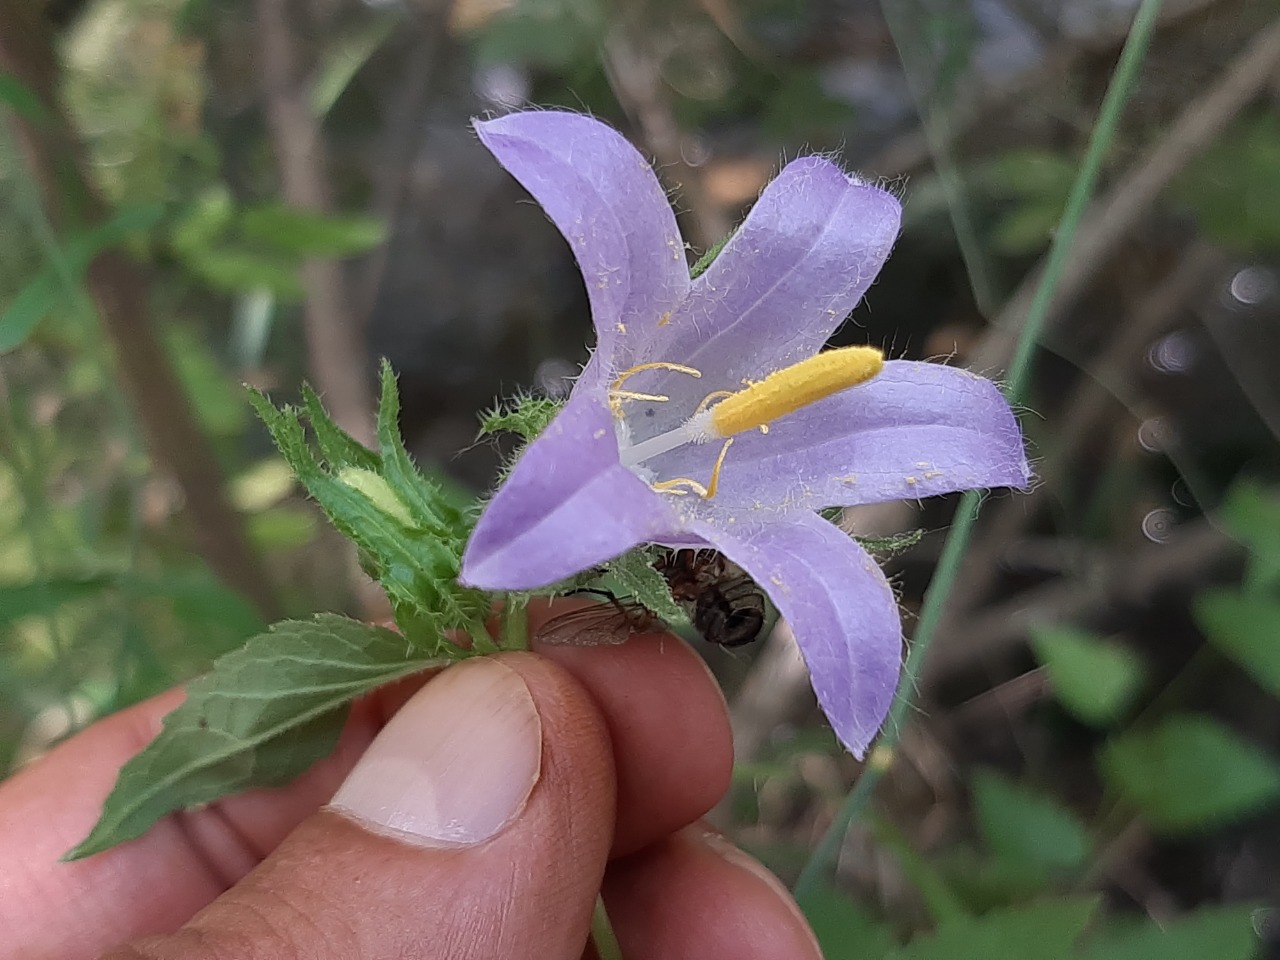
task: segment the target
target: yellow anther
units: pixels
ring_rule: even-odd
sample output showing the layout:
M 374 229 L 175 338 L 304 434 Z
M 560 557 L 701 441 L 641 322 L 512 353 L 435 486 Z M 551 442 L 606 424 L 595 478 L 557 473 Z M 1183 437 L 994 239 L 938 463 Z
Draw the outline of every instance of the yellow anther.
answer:
M 833 394 L 869 380 L 884 368 L 883 353 L 872 347 L 847 347 L 824 352 L 770 374 L 762 380 L 725 398 L 711 409 L 711 424 L 717 436 L 726 437 L 759 427 Z

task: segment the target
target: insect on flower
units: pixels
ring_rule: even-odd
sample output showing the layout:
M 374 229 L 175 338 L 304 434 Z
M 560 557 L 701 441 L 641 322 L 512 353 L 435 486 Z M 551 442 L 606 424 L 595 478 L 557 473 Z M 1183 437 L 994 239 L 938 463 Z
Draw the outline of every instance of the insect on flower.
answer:
M 674 600 L 684 605 L 694 626 L 706 642 L 728 647 L 748 644 L 758 639 L 765 623 L 767 607 L 764 595 L 751 578 L 716 551 L 686 549 L 665 553 L 655 563 L 655 567 L 665 578 Z
M 900 667 L 902 632 L 896 597 L 876 563 L 854 540 L 818 514 L 824 508 L 928 496 L 977 487 L 1026 487 L 1030 477 L 1019 427 L 1008 405 L 991 381 L 940 364 L 891 360 L 867 345 L 823 351 L 825 343 L 867 291 L 897 238 L 901 209 L 896 197 L 819 157 L 801 157 L 782 169 L 705 272 L 693 279 L 666 193 L 641 155 L 618 132 L 584 115 L 543 111 L 517 113 L 474 125 L 483 143 L 531 193 L 568 241 L 583 274 L 596 333 L 596 348 L 560 414 L 523 454 L 478 521 L 463 558 L 462 581 L 489 590 L 532 590 L 594 567 L 642 543 L 723 553 L 765 591 L 791 627 L 821 704 L 841 742 L 861 757 L 889 708 Z

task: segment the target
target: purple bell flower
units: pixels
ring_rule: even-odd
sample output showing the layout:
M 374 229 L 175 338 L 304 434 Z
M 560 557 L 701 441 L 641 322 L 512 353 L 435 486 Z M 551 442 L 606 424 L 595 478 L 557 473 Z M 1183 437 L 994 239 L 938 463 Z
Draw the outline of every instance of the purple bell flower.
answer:
M 915 498 L 978 487 L 1025 487 L 1030 477 L 1020 430 L 1009 406 L 991 382 L 959 369 L 923 362 L 887 361 L 868 347 L 818 353 L 866 291 L 887 257 L 899 230 L 900 204 L 891 194 L 814 155 L 794 160 L 767 186 L 748 216 L 704 274 L 691 281 L 684 246 L 664 190 L 641 155 L 615 130 L 584 115 L 550 111 L 518 113 L 475 124 L 482 142 L 537 200 L 573 248 L 589 296 L 598 345 L 562 412 L 528 448 L 481 516 L 465 552 L 461 580 L 493 591 L 537 589 L 609 560 L 641 543 L 717 549 L 737 563 L 765 590 L 788 622 L 807 663 L 815 692 L 840 741 L 861 757 L 888 712 L 900 669 L 902 632 L 896 597 L 877 564 L 856 541 L 816 513 L 822 508 Z

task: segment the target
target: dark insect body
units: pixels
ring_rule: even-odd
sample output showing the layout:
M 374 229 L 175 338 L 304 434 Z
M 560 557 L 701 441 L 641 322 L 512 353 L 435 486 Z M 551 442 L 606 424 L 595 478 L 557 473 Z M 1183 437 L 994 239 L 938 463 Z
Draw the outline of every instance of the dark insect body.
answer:
M 558 616 L 546 622 L 536 631 L 534 638 L 540 643 L 585 646 L 622 644 L 633 635 L 663 627 L 661 618 L 641 604 L 616 598 L 612 594 L 604 593 L 608 602 L 580 608 Z
M 740 646 L 755 641 L 764 627 L 767 607 L 764 595 L 750 577 L 716 551 L 684 549 L 666 552 L 653 565 L 665 578 L 673 598 L 686 609 L 694 626 L 706 641 L 726 647 Z

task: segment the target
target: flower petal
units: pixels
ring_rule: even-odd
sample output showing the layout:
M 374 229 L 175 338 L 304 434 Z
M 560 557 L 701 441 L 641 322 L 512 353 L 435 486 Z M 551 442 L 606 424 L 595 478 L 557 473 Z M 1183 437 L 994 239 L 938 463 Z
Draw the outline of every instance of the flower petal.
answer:
M 553 583 L 612 558 L 643 541 L 659 539 L 676 525 L 665 500 L 619 462 L 614 426 L 608 408 L 591 397 L 576 396 L 522 456 L 479 520 L 464 553 L 460 580 L 483 589 L 531 589 Z
M 882 724 L 893 698 L 901 663 L 902 631 L 896 598 L 876 562 L 850 537 L 815 514 L 804 512 L 785 522 L 770 523 L 751 530 L 726 531 L 724 527 L 700 527 L 697 533 L 740 565 L 766 591 L 789 624 L 806 661 L 817 697 L 840 741 L 860 759 Z
M 755 379 L 817 352 L 865 293 L 887 257 L 899 230 L 901 208 L 895 196 L 850 176 L 828 160 L 811 156 L 792 161 L 765 189 L 748 216 L 706 272 L 695 280 L 688 299 L 674 312 L 644 358 L 673 361 L 699 369 L 703 375 L 696 383 L 680 375 L 651 374 L 649 379 L 635 378 L 636 389 L 671 395 L 670 415 L 675 416 L 712 390 L 740 389 L 742 379 Z
M 890 361 L 875 379 L 827 398 L 772 423 L 768 433 L 740 434 L 726 457 L 716 498 L 701 508 L 723 516 L 764 506 L 811 509 L 926 497 L 971 488 L 1006 487 L 1027 488 L 1030 474 L 1019 426 L 1006 400 L 992 382 L 958 368 L 924 362 Z M 649 463 L 661 476 L 706 476 L 717 452 L 713 445 L 681 448 Z
M 481 140 L 507 170 L 529 191 L 571 245 L 585 282 L 597 335 L 597 352 L 610 359 L 625 329 L 654 330 L 658 320 L 684 297 L 690 283 L 684 248 L 668 198 L 648 163 L 630 143 L 615 130 L 587 116 L 557 111 L 530 111 L 474 123 Z

